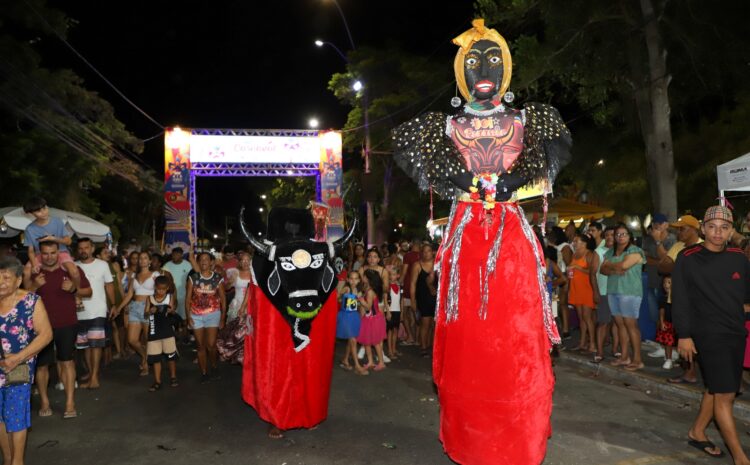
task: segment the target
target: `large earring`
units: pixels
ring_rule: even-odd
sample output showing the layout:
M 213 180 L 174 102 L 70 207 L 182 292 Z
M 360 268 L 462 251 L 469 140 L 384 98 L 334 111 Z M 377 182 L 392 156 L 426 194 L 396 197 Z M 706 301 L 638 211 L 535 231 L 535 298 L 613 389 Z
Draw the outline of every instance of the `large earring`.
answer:
M 508 91 L 504 94 L 503 99 L 504 101 L 509 104 L 513 102 L 514 98 L 514 94 L 512 91 Z
M 457 96 L 458 92 L 458 89 L 456 84 L 456 94 L 450 101 L 452 107 L 457 108 L 461 105 L 461 98 Z

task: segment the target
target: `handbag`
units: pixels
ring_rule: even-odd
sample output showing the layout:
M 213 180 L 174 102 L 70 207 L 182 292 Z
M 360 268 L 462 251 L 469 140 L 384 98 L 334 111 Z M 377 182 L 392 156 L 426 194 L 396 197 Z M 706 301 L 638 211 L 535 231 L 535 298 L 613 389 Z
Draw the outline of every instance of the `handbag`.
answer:
M 9 386 L 27 384 L 31 383 L 31 374 L 29 365 L 26 363 L 21 363 L 9 371 L 5 371 L 5 382 L 4 386 Z M 0 358 L 5 359 L 5 354 L 2 348 L 2 344 L 0 344 Z

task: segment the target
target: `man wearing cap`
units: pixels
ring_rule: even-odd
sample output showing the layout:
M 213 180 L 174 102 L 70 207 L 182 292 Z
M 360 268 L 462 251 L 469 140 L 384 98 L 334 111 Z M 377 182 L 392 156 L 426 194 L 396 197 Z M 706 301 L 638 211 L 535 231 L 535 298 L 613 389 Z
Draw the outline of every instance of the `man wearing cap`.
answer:
M 676 223 L 671 223 L 670 226 L 678 230 L 677 237 L 678 241 L 665 252 L 663 245 L 657 245 L 657 252 L 660 258 L 657 268 L 659 273 L 669 275 L 672 273 L 678 254 L 686 248 L 691 247 L 701 242 L 700 231 L 701 227 L 698 219 L 691 215 L 682 215 Z M 693 384 L 697 382 L 696 369 L 696 363 L 689 363 L 689 366 L 682 375 L 667 379 L 668 382 L 674 384 Z
M 678 352 L 688 361 L 699 360 L 706 391 L 703 396 L 699 413 L 688 433 L 688 444 L 714 457 L 724 456 L 724 452 L 706 437 L 706 428 L 714 419 L 736 465 L 750 465 L 750 461 L 742 449 L 737 433 L 732 411 L 736 394 L 740 389 L 747 332 L 745 328 L 745 311 L 750 308 L 750 264 L 741 249 L 726 246 L 733 232 L 731 212 L 725 206 L 713 206 L 706 211 L 702 230 L 706 239 L 704 243 L 685 248 L 677 257 L 672 276 L 672 307 L 673 321 L 678 337 Z
M 662 278 L 659 274 L 658 265 L 661 260 L 676 242 L 675 236 L 668 231 L 669 224 L 666 215 L 659 213 L 653 214 L 648 236 L 644 237 L 642 247 L 646 255 L 647 263 L 646 262 L 647 281 L 648 285 L 646 291 L 646 296 L 650 319 L 655 325 L 659 320 L 659 311 L 658 304 L 662 286 Z M 666 356 L 663 348 L 659 347 L 654 351 L 648 354 L 649 357 L 658 358 Z M 664 369 L 669 369 L 672 365 L 672 360 L 665 361 Z
M 664 274 L 671 274 L 677 256 L 681 250 L 701 242 L 702 240 L 700 235 L 701 227 L 699 220 L 691 215 L 683 215 L 675 222 L 670 224 L 670 226 L 677 229 L 677 241 L 671 248 L 666 248 L 661 244 L 657 244 L 657 251 L 659 258 L 658 267 L 658 272 Z

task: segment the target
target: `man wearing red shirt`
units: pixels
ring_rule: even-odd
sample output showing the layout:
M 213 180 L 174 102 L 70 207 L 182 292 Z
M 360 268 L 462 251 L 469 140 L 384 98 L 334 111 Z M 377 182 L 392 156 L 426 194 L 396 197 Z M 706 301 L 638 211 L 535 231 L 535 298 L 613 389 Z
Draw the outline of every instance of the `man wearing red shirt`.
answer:
M 52 416 L 48 394 L 49 366 L 57 359 L 66 395 L 64 418 L 73 418 L 77 416 L 74 400 L 75 383 L 76 377 L 74 357 L 78 321 L 76 311 L 76 297 L 91 297 L 92 290 L 85 274 L 79 268 L 80 288 L 77 288 L 66 270 L 58 265 L 58 244 L 51 241 L 40 242 L 41 270 L 33 276 L 27 268 L 24 275 L 24 288 L 39 295 L 47 308 L 50 322 L 53 329 L 53 341 L 38 354 L 36 380 L 41 399 L 40 416 Z

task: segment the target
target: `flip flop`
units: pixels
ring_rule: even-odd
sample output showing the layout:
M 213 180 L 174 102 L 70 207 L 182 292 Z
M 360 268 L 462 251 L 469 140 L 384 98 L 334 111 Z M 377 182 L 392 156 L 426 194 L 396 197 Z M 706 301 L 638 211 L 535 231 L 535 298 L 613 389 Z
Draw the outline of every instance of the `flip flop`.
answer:
M 276 428 L 271 428 L 273 429 L 269 429 L 268 436 L 270 439 L 279 440 L 277 439 L 281 439 L 285 438 L 283 433 L 280 429 Z
M 63 415 L 63 419 L 72 419 L 77 417 L 77 411 L 65 411 Z
M 669 378 L 668 377 L 667 382 L 671 384 L 685 384 L 692 385 L 697 384 L 697 380 L 695 381 L 691 381 L 686 379 L 682 377 L 678 377 L 676 378 Z
M 642 363 L 638 364 L 634 364 L 632 363 L 625 366 L 624 369 L 630 371 L 635 371 L 643 369 L 645 365 Z
M 700 450 L 710 457 L 717 458 L 721 458 L 725 456 L 725 452 L 719 449 L 720 453 L 716 454 L 711 453 L 706 449 L 713 449 L 717 448 L 715 444 L 710 441 L 700 441 L 689 439 L 688 442 L 690 446 Z
M 42 409 L 39 410 L 38 415 L 40 417 L 48 417 L 53 415 L 53 411 L 49 406 L 48 408 Z
M 350 365 L 345 364 L 343 363 L 339 363 L 339 367 L 345 370 L 349 371 L 353 370 L 353 367 Z

